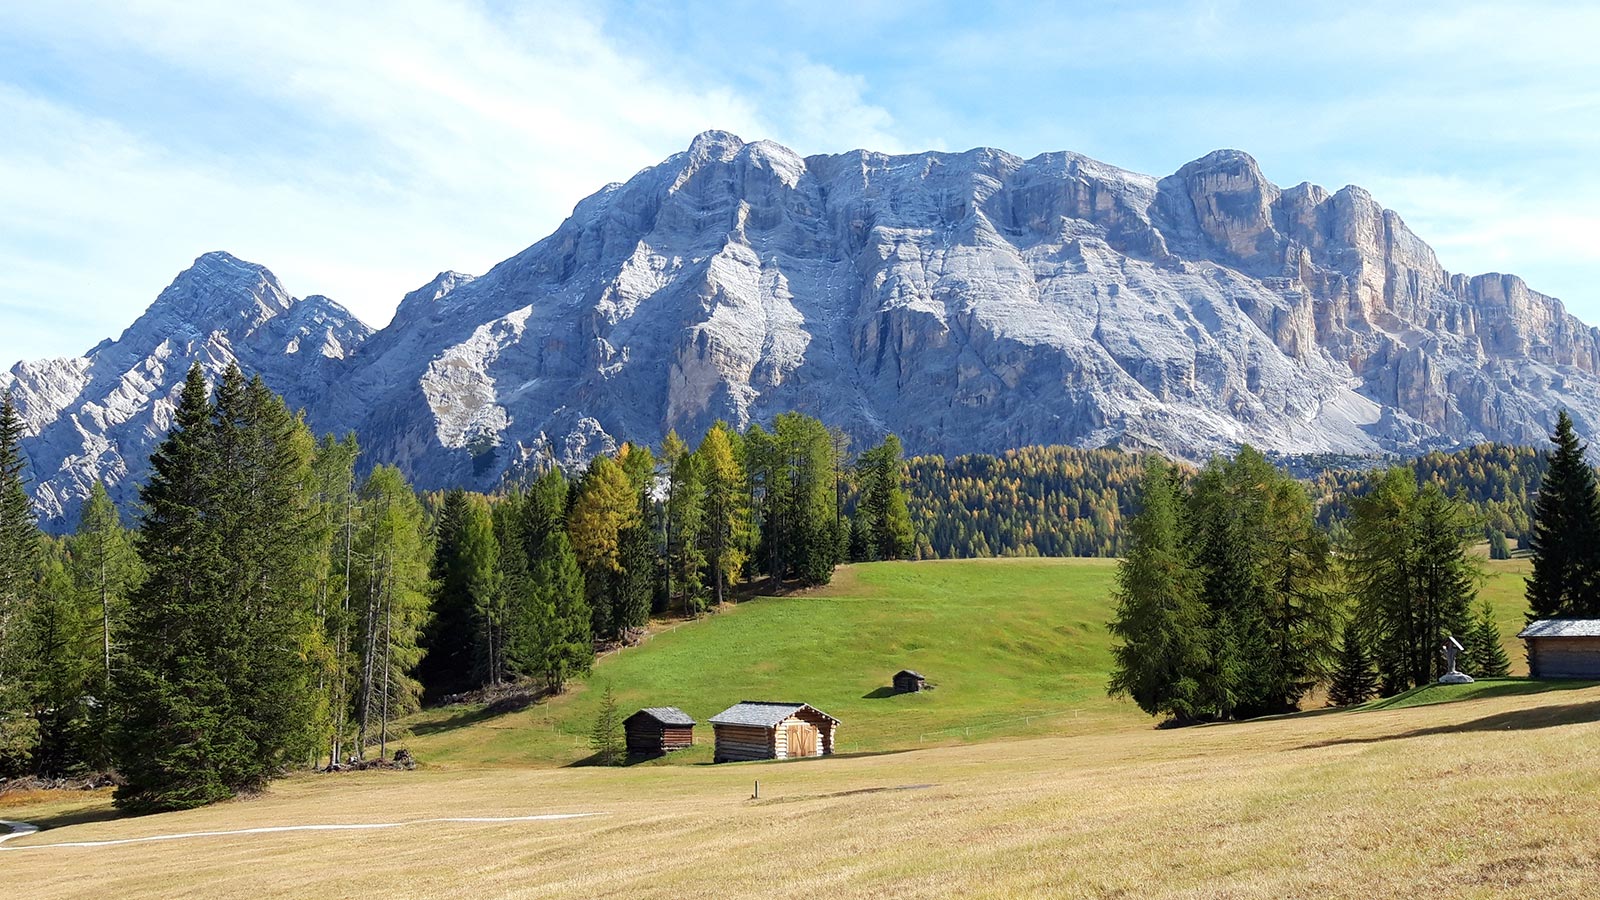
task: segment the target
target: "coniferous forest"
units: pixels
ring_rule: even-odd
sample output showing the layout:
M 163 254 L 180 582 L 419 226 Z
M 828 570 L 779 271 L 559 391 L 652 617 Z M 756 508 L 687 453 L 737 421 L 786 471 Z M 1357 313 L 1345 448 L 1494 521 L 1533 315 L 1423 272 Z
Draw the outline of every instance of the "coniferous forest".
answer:
M 1301 480 L 1251 448 L 1198 469 L 1110 450 L 1026 447 L 1000 456 L 904 457 L 896 437 L 853 454 L 848 438 L 797 412 L 740 432 L 719 422 L 693 443 L 671 432 L 658 449 L 628 443 L 570 476 L 548 462 L 488 495 L 459 490 L 419 495 L 395 467 L 364 465 L 355 436 L 316 438 L 271 390 L 232 368 L 213 386 L 194 367 L 135 510 L 118 510 L 98 484 L 71 536 L 45 536 L 33 522 L 18 415 L 7 397 L 0 406 L 0 775 L 118 772 L 117 803 L 135 811 L 196 806 L 256 788 L 287 769 L 382 766 L 405 736 L 398 723 L 425 703 L 506 686 L 556 693 L 587 672 L 598 650 L 635 643 L 652 616 L 697 616 L 716 609 L 748 585 L 825 585 L 839 562 L 959 556 L 1119 554 L 1114 691 L 1179 722 L 1293 710 L 1321 683 L 1343 704 L 1421 684 L 1437 674 L 1440 636 L 1463 635 L 1471 672 L 1504 673 L 1507 663 L 1488 609 L 1474 602 L 1479 575 L 1470 546 L 1488 537 L 1492 551 L 1528 546 L 1536 559 L 1530 595 L 1535 613 L 1595 613 L 1600 494 L 1567 419 L 1557 430 L 1555 454 L 1485 445 L 1378 470 L 1332 460 Z
M 570 479 L 552 464 L 489 495 L 457 490 L 420 496 L 393 466 L 364 467 L 355 437 L 318 439 L 263 383 L 231 367 L 214 387 L 195 366 L 185 383 L 170 432 L 152 456 L 152 473 L 129 520 L 97 485 L 74 534 L 54 539 L 37 529 L 29 498 L 20 419 L 7 396 L 0 405 L 0 777 L 117 771 L 117 804 L 135 811 L 190 808 L 254 789 L 289 769 L 385 765 L 403 735 L 397 723 L 429 700 L 508 685 L 555 693 L 589 670 L 597 649 L 634 642 L 653 614 L 700 615 L 732 598 L 745 583 L 824 585 L 843 559 L 899 559 L 915 554 L 901 449 L 894 437 L 849 459 L 846 441 L 811 417 L 790 413 L 741 434 L 718 423 L 693 446 L 671 433 L 659 452 L 627 443 Z

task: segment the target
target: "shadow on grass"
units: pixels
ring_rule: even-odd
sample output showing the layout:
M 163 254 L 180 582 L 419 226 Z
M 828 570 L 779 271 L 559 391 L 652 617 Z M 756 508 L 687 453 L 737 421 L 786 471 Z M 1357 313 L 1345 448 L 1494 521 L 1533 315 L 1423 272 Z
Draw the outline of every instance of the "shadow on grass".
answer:
M 30 815 L 25 818 L 28 823 L 36 826 L 42 831 L 76 825 L 100 822 L 132 817 L 133 814 L 114 808 L 108 801 L 105 805 L 96 805 L 67 810 L 47 815 Z
M 1399 694 L 1371 702 L 1359 708 L 1364 712 L 1388 709 L 1401 709 L 1434 704 L 1511 696 L 1521 696 L 1583 689 L 1598 686 L 1600 682 L 1587 680 L 1544 680 L 1525 678 L 1507 678 L 1480 681 L 1473 685 L 1458 686 L 1430 684 L 1408 690 Z
M 861 699 L 882 699 L 898 695 L 899 692 L 892 687 L 885 687 L 881 686 L 863 695 Z
M 1600 700 L 1554 706 L 1546 706 L 1503 712 L 1455 724 L 1426 727 L 1393 734 L 1358 738 L 1338 738 L 1304 745 L 1299 749 L 1312 749 L 1346 745 L 1372 744 L 1395 740 L 1436 735 L 1499 731 L 1516 731 L 1535 730 L 1600 720 Z
M 435 734 L 473 725 L 526 709 L 544 697 L 549 692 L 542 691 L 522 691 L 503 696 L 481 706 L 467 706 L 446 718 L 429 722 L 417 723 L 410 726 L 411 733 L 416 736 Z

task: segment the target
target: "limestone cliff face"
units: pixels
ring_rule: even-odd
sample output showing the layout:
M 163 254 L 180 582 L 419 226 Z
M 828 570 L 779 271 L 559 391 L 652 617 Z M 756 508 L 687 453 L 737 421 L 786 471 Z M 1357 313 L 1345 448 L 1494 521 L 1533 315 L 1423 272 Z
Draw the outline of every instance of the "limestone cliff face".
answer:
M 658 442 L 669 428 L 694 436 L 720 417 L 741 426 L 798 408 L 871 441 L 892 430 L 915 452 L 995 451 L 1030 443 L 1155 447 L 1192 460 L 1246 442 L 1287 453 L 1409 451 L 1488 440 L 1539 442 L 1564 406 L 1590 439 L 1600 435 L 1600 335 L 1512 275 L 1452 275 L 1402 221 L 1359 188 L 1274 187 L 1246 153 L 1220 150 L 1157 180 L 1067 152 L 1022 159 L 994 149 L 892 156 L 864 151 L 804 158 L 781 146 L 710 131 L 664 162 L 584 199 L 556 232 L 477 278 L 447 272 L 403 300 L 392 324 L 366 341 L 348 339 L 306 378 L 326 378 L 320 397 L 306 391 L 312 423 L 329 431 L 355 427 L 372 462 L 396 462 L 422 486 L 490 485 L 548 455 L 573 466 L 625 439 Z M 31 377 L 48 396 L 70 394 L 87 365 L 71 361 Z

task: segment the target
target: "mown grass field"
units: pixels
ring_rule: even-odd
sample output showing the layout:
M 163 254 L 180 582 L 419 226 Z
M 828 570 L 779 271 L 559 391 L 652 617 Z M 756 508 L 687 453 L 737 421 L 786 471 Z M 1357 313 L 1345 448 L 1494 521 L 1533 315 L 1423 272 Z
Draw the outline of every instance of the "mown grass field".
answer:
M 1337 711 L 1213 727 L 995 741 L 849 758 L 716 766 L 449 769 L 291 777 L 260 798 L 156 817 L 92 821 L 98 797 L 7 805 L 0 816 L 50 824 L 77 801 L 77 823 L 15 840 L 8 847 L 305 823 L 386 822 L 445 816 L 504 816 L 560 812 L 600 814 L 556 822 L 448 823 L 382 831 L 269 833 L 99 847 L 0 850 L 0 896 L 33 897 L 635 897 L 1009 897 L 1042 896 L 1183 898 L 1592 897 L 1600 871 L 1600 818 L 1593 814 L 1600 788 L 1600 687 L 1373 711 Z M 762 799 L 749 799 L 758 778 Z

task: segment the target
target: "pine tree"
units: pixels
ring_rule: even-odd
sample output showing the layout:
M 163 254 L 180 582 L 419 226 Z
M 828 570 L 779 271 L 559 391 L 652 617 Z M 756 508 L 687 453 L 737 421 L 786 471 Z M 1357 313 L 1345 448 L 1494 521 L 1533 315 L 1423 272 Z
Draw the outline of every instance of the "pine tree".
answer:
M 1199 582 L 1186 548 L 1178 486 L 1165 464 L 1155 457 L 1146 471 L 1141 495 L 1142 509 L 1130 524 L 1130 547 L 1117 569 L 1116 614 L 1109 628 L 1117 643 L 1113 646 L 1114 667 L 1108 691 L 1114 696 L 1129 696 L 1150 715 L 1169 715 L 1181 721 L 1193 719 L 1201 713 L 1199 676 L 1206 667 L 1205 640 L 1205 611 L 1198 598 Z
M 1562 410 L 1552 440 L 1555 445 L 1535 501 L 1531 542 L 1532 572 L 1527 581 L 1528 618 L 1600 618 L 1600 524 L 1600 494 L 1593 469 L 1586 460 L 1586 447 L 1579 442 L 1570 416 Z
M 1362 643 L 1359 630 L 1355 622 L 1351 621 L 1345 624 L 1336 667 L 1333 674 L 1329 694 L 1329 705 L 1339 707 L 1359 705 L 1368 701 L 1377 691 L 1377 676 L 1373 669 L 1372 661 Z
M 41 540 L 26 487 L 26 462 L 21 446 L 23 424 L 9 392 L 0 398 L 0 774 L 25 771 L 38 738 L 38 724 L 30 713 L 19 672 L 25 660 L 18 632 L 35 591 L 35 575 Z
M 705 602 L 703 572 L 706 560 L 701 541 L 705 525 L 704 498 L 705 491 L 701 470 L 701 458 L 677 441 L 675 433 L 670 433 L 665 454 L 672 462 L 665 518 L 667 524 L 666 543 L 669 601 L 675 588 L 685 612 L 698 614 L 703 608 Z
M 608 766 L 620 765 L 624 760 L 624 741 L 623 726 L 615 697 L 609 684 L 601 698 L 601 705 L 591 735 L 591 746 L 595 753 L 595 759 L 598 764 Z
M 535 657 L 538 669 L 553 692 L 560 693 L 570 679 L 588 672 L 594 657 L 591 627 L 591 617 L 581 571 L 564 529 L 552 531 L 534 571 L 534 579 L 541 605 Z
M 1510 673 L 1510 659 L 1503 646 L 1500 631 L 1495 619 L 1493 609 L 1486 600 L 1481 602 L 1467 633 L 1464 671 L 1475 677 L 1505 677 Z
M 353 432 L 340 441 L 327 434 L 319 441 L 312 463 L 315 559 L 316 618 L 323 628 L 323 654 L 315 663 L 325 707 L 320 723 L 328 749 L 329 765 L 342 765 L 345 746 L 352 739 L 350 719 L 361 668 L 354 644 L 359 617 L 353 611 L 352 579 L 356 562 L 354 553 L 358 506 L 355 467 L 361 451 Z

